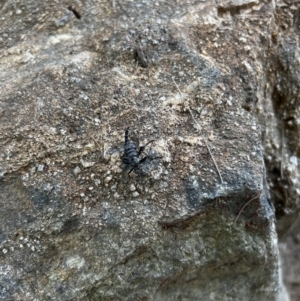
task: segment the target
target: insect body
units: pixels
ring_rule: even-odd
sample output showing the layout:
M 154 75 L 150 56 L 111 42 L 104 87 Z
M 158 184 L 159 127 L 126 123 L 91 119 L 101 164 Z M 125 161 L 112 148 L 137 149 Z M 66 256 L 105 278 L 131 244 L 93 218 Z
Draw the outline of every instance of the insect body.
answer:
M 130 170 L 128 174 L 129 174 L 134 170 L 138 170 L 141 163 L 142 163 L 149 157 L 147 156 L 143 157 L 145 158 L 139 159 L 139 157 L 144 150 L 146 146 L 154 141 L 154 140 L 149 141 L 145 146 L 141 146 L 137 151 L 137 149 L 136 145 L 128 138 L 129 129 L 128 127 L 125 131 L 125 136 L 124 153 L 122 157 L 122 162 L 130 167 Z

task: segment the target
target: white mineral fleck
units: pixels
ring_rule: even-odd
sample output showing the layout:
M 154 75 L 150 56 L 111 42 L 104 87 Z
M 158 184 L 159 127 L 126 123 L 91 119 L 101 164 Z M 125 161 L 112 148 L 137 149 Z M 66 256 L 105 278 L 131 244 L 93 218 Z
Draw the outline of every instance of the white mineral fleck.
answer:
M 79 270 L 80 269 L 83 267 L 84 267 L 85 263 L 85 259 L 79 256 L 80 255 L 77 255 L 73 256 L 69 256 L 71 257 L 67 258 L 66 263 L 67 268 L 71 269 L 74 268 Z
M 78 166 L 73 169 L 73 173 L 76 175 L 81 172 L 81 170 Z
M 44 186 L 44 190 L 47 191 L 51 191 L 53 187 L 50 183 L 46 183 Z
M 23 181 L 28 181 L 29 177 L 29 174 L 27 173 L 23 175 L 22 178 Z
M 133 184 L 131 184 L 129 188 L 130 188 L 130 191 L 135 191 L 136 189 L 135 185 Z
M 44 168 L 44 164 L 39 164 L 38 167 L 38 171 L 41 172 L 42 172 Z
M 298 160 L 297 156 L 291 156 L 289 160 L 291 161 L 289 162 L 296 166 L 298 166 Z
M 80 161 L 83 167 L 87 168 L 92 166 L 96 163 L 95 162 L 91 162 L 85 161 L 81 159 Z
M 111 181 L 112 180 L 112 176 L 107 176 L 105 179 L 106 184 L 107 183 Z

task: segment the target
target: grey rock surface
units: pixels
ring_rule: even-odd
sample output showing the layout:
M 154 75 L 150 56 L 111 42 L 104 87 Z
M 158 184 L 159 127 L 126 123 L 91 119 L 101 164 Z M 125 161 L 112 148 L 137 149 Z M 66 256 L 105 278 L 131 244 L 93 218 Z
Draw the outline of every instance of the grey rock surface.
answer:
M 274 2 L 246 1 L 77 1 L 71 8 L 68 1 L 7 1 L 1 3 L 0 34 L 1 51 L 0 56 L 0 178 L 0 300 L 276 300 L 283 299 L 279 271 L 277 240 L 273 206 L 268 192 L 261 134 L 267 132 L 260 125 L 266 116 L 262 111 L 265 88 L 269 80 L 267 67 L 272 57 L 268 52 L 274 40 L 275 17 L 280 15 Z M 124 146 L 124 130 L 130 126 L 130 138 L 136 145 L 155 140 L 145 149 L 146 160 L 129 176 L 121 162 Z M 280 47 L 274 46 L 274 55 L 280 55 Z
M 300 133 L 299 129 L 300 119 L 299 101 L 300 81 L 299 64 L 300 60 L 299 53 L 299 4 L 292 1 L 279 2 L 276 5 L 271 35 L 271 43 L 266 53 L 268 58 L 265 67 L 265 77 L 262 81 L 262 89 L 258 97 L 257 114 L 261 125 L 268 184 L 271 197 L 276 209 L 277 225 L 284 280 L 292 300 L 300 300 L 300 283 L 299 274 L 300 268 L 299 253 L 300 243 L 298 234 L 300 229 L 300 188 L 299 141 Z

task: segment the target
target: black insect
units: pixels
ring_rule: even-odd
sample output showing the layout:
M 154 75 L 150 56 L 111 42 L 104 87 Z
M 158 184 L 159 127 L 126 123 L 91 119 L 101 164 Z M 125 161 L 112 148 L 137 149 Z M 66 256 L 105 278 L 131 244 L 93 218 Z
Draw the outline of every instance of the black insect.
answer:
M 137 151 L 137 149 L 136 145 L 128 138 L 129 129 L 128 127 L 125 131 L 125 136 L 124 153 L 122 157 L 122 162 L 126 165 L 130 167 L 130 171 L 128 172 L 128 176 L 132 171 L 137 170 L 140 168 L 140 164 L 144 162 L 149 157 L 147 156 L 143 157 L 145 158 L 139 159 L 139 158 L 141 154 L 144 150 L 146 146 L 153 142 L 154 140 L 149 141 L 145 146 L 141 146 Z

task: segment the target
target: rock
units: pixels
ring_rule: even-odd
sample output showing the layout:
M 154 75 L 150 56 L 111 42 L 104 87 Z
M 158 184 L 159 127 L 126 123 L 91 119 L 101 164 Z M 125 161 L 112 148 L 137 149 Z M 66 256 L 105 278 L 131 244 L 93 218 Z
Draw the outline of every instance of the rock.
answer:
M 288 18 L 274 23 L 274 17 L 283 15 L 271 2 L 245 1 L 168 2 L 132 1 L 124 2 L 106 1 L 96 4 L 88 0 L 82 6 L 70 9 L 53 1 L 20 0 L 17 5 L 22 14 L 10 15 L 17 7 L 9 0 L 1 7 L 2 23 L 1 57 L 0 136 L 0 192 L 1 220 L 0 247 L 0 300 L 157 300 L 284 300 L 280 274 L 272 190 L 270 197 L 267 185 L 264 152 L 270 156 L 270 167 L 282 148 L 278 136 L 269 132 L 278 118 L 270 108 L 275 94 L 277 110 L 281 109 L 280 98 L 296 80 L 296 66 L 291 70 L 292 58 L 297 48 L 293 34 L 282 38 L 289 46 L 280 45 L 281 23 L 289 25 Z M 124 142 L 124 132 L 127 127 L 131 128 L 130 137 L 136 146 L 152 141 L 140 157 L 148 156 L 139 169 L 128 175 L 121 164 Z M 289 161 L 291 156 L 299 156 L 295 148 L 285 159 L 293 168 L 293 176 L 298 176 L 299 167 Z M 289 101 L 293 98 L 295 115 L 297 94 L 291 90 Z M 283 80 L 274 79 L 278 73 L 290 76 Z M 31 59 L 19 63 L 26 53 L 31 54 Z M 285 126 L 297 128 L 295 119 Z M 283 136 L 291 142 L 292 132 Z M 261 144 L 261 133 L 268 138 Z M 277 82 L 273 89 L 267 84 Z M 260 129 L 264 121 L 267 127 Z
M 270 189 L 271 198 L 275 205 L 277 221 L 277 230 L 279 237 L 281 258 L 284 275 L 283 279 L 290 293 L 291 300 L 300 300 L 300 281 L 298 276 L 300 269 L 300 264 L 298 256 L 300 243 L 297 237 L 299 231 L 300 217 L 300 169 L 298 163 L 300 154 L 299 149 L 300 122 L 299 99 L 298 95 L 300 86 L 299 81 L 300 74 L 299 69 L 299 5 L 289 1 L 285 3 L 279 1 L 274 15 L 277 21 L 272 27 L 270 48 L 267 54 L 268 60 L 265 65 L 265 78 L 263 82 L 264 92 L 259 94 L 258 101 L 258 115 L 262 128 L 262 135 L 264 143 L 264 151 L 266 159 L 267 178 Z

